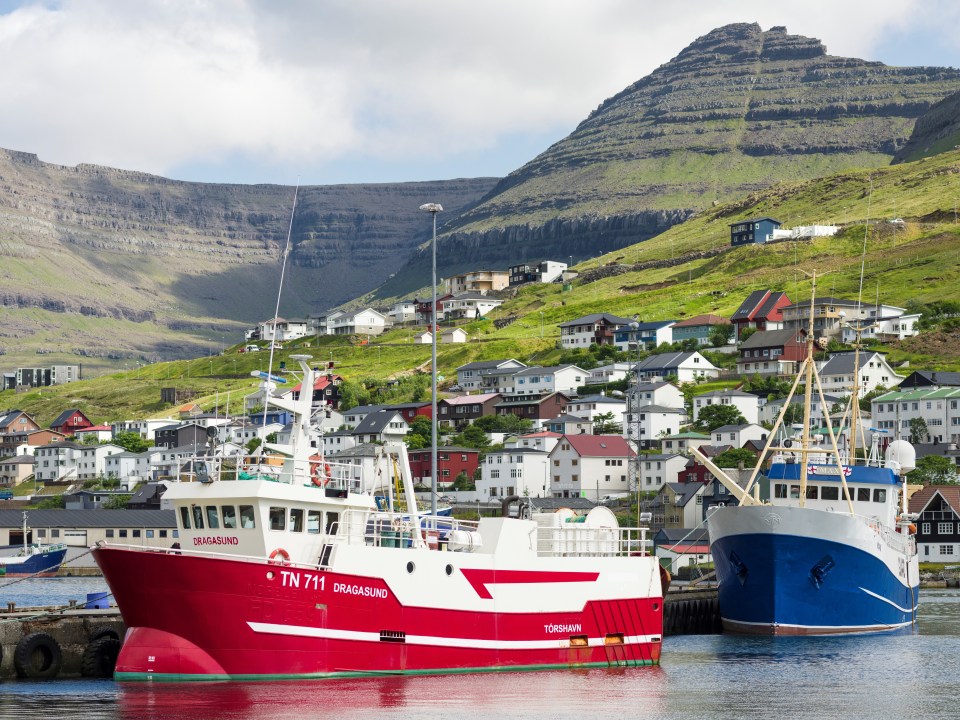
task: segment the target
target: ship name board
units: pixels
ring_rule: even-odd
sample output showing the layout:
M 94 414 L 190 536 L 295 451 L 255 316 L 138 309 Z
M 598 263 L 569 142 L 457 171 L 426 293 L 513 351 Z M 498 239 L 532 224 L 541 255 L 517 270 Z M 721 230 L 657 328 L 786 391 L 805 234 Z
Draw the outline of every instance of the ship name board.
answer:
M 574 624 L 545 624 L 544 627 L 545 632 L 549 634 L 564 633 L 578 633 L 582 632 L 582 625 L 578 623 Z
M 224 536 L 201 536 L 193 538 L 193 544 L 197 546 L 206 545 L 238 545 L 240 540 L 236 537 Z

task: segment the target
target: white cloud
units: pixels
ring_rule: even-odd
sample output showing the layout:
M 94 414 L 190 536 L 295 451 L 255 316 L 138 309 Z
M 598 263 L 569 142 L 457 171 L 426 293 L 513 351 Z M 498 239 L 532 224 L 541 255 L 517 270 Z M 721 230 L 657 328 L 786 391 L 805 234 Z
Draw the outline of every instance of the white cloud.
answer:
M 164 174 L 185 166 L 223 164 L 223 175 L 209 180 L 229 180 L 231 157 L 266 166 L 300 169 L 352 160 L 370 165 L 371 180 L 377 180 L 375 161 L 396 164 L 434 160 L 496 152 L 509 136 L 542 134 L 557 140 L 599 103 L 667 61 L 697 36 L 728 22 L 759 22 L 764 28 L 785 24 L 790 32 L 822 38 L 832 54 L 884 59 L 886 42 L 928 37 L 930 46 L 956 50 L 960 12 L 950 1 L 884 0 L 839 3 L 829 0 L 771 4 L 762 0 L 725 3 L 695 0 L 656 4 L 629 0 L 491 0 L 453 3 L 436 0 L 285 2 L 246 0 L 167 2 L 160 0 L 65 0 L 54 5 L 29 1 L 0 19 L 0 94 L 5 100 L 0 119 L 0 146 L 39 153 L 44 160 L 63 163 L 91 162 Z M 958 65 L 958 57 L 923 57 L 919 48 L 916 63 Z M 504 174 L 531 158 L 504 159 Z

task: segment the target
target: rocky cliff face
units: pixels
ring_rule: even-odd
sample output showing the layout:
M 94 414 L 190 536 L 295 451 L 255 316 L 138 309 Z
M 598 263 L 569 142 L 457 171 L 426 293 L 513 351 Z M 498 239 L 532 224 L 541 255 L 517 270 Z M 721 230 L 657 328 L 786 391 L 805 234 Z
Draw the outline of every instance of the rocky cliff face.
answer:
M 654 72 L 600 105 L 572 134 L 502 180 L 482 203 L 446 225 L 439 258 L 444 271 L 457 268 L 461 247 L 481 248 L 489 259 L 518 254 L 583 258 L 642 240 L 716 200 L 727 200 L 779 182 L 808 179 L 848 169 L 886 165 L 906 141 L 918 116 L 947 95 L 960 89 L 960 71 L 950 68 L 896 68 L 873 62 L 828 55 L 819 40 L 788 34 L 783 26 L 764 31 L 756 24 L 738 24 L 720 28 L 700 38 Z
M 960 149 L 960 93 L 955 93 L 935 105 L 917 119 L 913 132 L 907 143 L 898 151 L 894 159 L 895 163 L 907 162 L 944 152 Z
M 97 338 L 97 344 L 108 344 L 108 355 L 156 357 L 156 349 L 178 345 L 156 337 L 170 330 L 215 333 L 218 325 L 236 342 L 238 325 L 272 316 L 294 191 L 290 186 L 183 183 L 145 174 L 87 165 L 68 167 L 45 163 L 29 153 L 0 150 L 0 312 L 38 310 L 126 322 L 123 331 Z M 426 201 L 441 202 L 454 214 L 471 205 L 491 189 L 496 180 L 483 179 L 401 184 L 301 187 L 294 217 L 292 245 L 282 312 L 298 316 L 326 309 L 365 293 L 385 281 L 429 235 L 431 224 L 417 208 Z M 82 346 L 90 325 L 69 338 L 41 332 L 51 321 L 34 313 L 19 312 L 0 321 L 0 351 L 30 351 L 33 343 Z M 195 355 L 199 339 L 183 338 L 182 355 Z

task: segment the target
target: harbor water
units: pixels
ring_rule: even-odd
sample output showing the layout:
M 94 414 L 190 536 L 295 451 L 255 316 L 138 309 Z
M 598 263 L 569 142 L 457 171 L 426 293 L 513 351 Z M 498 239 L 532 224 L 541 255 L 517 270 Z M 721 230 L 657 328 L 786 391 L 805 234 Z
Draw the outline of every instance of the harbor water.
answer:
M 468 718 L 478 720 L 501 718 L 649 718 L 659 720 L 718 720 L 722 718 L 960 718 L 956 694 L 956 659 L 960 654 L 960 590 L 924 590 L 917 630 L 861 637 L 761 638 L 724 635 L 696 635 L 665 638 L 661 667 L 651 668 L 381 678 L 308 682 L 120 686 L 111 681 L 89 680 L 44 682 L 10 681 L 0 683 L 0 717 L 12 719 L 68 717 L 72 720 L 164 718 L 238 719 L 327 717 L 346 718 Z M 78 590 L 85 594 L 100 589 L 88 577 Z

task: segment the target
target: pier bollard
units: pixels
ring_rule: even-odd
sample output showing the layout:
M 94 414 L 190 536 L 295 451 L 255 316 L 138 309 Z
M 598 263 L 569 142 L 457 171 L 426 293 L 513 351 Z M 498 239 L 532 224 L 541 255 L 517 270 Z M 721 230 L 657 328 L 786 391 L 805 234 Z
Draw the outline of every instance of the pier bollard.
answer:
M 7 605 L 7 612 L 14 612 L 15 610 L 16 603 L 14 602 L 8 602 Z

